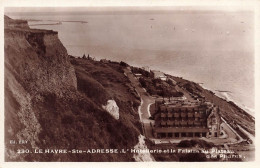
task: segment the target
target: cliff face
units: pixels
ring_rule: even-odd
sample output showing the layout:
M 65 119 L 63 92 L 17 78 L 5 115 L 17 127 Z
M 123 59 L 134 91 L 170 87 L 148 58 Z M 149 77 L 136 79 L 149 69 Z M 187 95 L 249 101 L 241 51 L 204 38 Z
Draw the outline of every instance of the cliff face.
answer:
M 5 28 L 18 28 L 29 29 L 29 27 L 27 21 L 23 20 L 15 20 L 11 19 L 7 16 L 4 16 L 4 24 Z
M 39 94 L 46 92 L 51 92 L 61 96 L 67 89 L 76 90 L 76 78 L 74 70 L 69 61 L 66 50 L 59 40 L 56 32 L 49 31 L 31 30 L 26 21 L 15 21 L 5 16 L 5 91 L 6 95 L 5 99 L 5 103 L 7 138 L 28 140 L 31 147 L 36 147 L 36 142 L 39 142 L 38 135 L 42 129 L 37 118 L 39 111 L 35 111 L 32 100 L 35 99 L 43 99 Z M 12 153 L 7 153 L 7 156 Z
M 74 70 L 69 61 L 67 52 L 66 50 L 58 38 L 57 32 L 49 31 L 45 31 L 7 27 L 5 30 L 5 50 L 6 54 L 5 61 L 6 66 L 15 72 L 18 76 L 22 78 L 21 80 L 25 82 L 26 89 L 30 92 L 39 91 L 37 92 L 49 91 L 57 93 L 62 94 L 64 88 L 70 87 L 72 89 L 76 89 L 76 78 Z
M 105 148 L 115 148 L 132 147 L 137 143 L 140 132 L 140 123 L 136 123 L 136 120 L 130 118 L 138 117 L 137 112 L 132 108 L 127 108 L 132 106 L 134 102 L 139 102 L 136 98 L 132 96 L 132 103 L 127 101 L 119 101 L 120 94 L 131 96 L 127 91 L 128 86 L 124 86 L 124 90 L 116 95 L 107 92 L 105 86 L 96 79 L 94 75 L 90 75 L 85 71 L 78 68 L 76 73 L 65 48 L 58 38 L 58 33 L 50 30 L 42 30 L 30 29 L 26 21 L 15 20 L 5 17 L 5 107 L 5 144 L 6 150 L 5 157 L 6 161 L 129 161 L 133 159 L 131 154 L 122 155 L 116 154 L 104 155 L 96 154 L 64 154 L 60 155 L 48 154 L 37 155 L 28 153 L 29 154 L 17 154 L 17 149 L 27 149 L 32 151 L 36 148 L 49 149 L 70 149 Z M 116 120 L 101 107 L 110 99 L 116 100 L 120 110 L 120 119 Z M 124 75 L 106 66 L 112 73 L 119 75 L 120 80 L 124 79 Z M 19 144 L 19 140 L 25 140 L 29 142 L 23 144 Z M 10 140 L 15 140 L 16 144 L 10 143 Z

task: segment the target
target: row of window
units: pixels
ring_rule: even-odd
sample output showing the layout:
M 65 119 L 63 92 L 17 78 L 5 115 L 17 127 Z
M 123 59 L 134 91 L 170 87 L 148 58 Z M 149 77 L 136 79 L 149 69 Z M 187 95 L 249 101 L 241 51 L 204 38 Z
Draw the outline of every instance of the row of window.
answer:
M 185 116 L 187 117 L 160 117 L 160 120 L 165 120 L 163 121 L 169 120 L 173 121 L 174 120 L 180 121 L 181 120 L 194 120 L 198 121 L 199 120 L 203 120 L 203 121 L 208 119 L 205 117 L 189 117 Z
M 203 133 L 198 132 L 192 133 L 193 132 L 183 133 L 179 132 L 177 133 L 157 133 L 157 137 L 160 138 L 170 138 L 175 137 L 173 138 L 188 137 L 206 137 L 207 133 L 205 132 L 201 132 Z
M 191 113 L 172 113 L 174 114 L 168 113 L 169 114 L 165 113 L 161 113 L 160 116 L 163 117 L 176 117 L 174 118 L 183 117 L 191 117 L 189 118 L 196 117 L 204 117 L 207 116 L 203 113 L 193 113 L 195 114 Z
M 160 121 L 174 121 L 172 122 L 176 121 L 174 122 L 187 121 L 205 121 L 208 119 L 204 118 L 172 118 L 174 117 L 171 118 L 167 117 L 169 118 L 165 117 L 163 118 L 161 118 Z
M 158 111 L 165 112 L 204 112 L 208 109 L 206 108 L 200 108 L 186 109 L 188 108 L 183 109 L 169 108 L 168 109 L 164 107 L 160 107 L 159 106 Z
M 181 127 L 179 126 L 184 127 L 190 126 L 188 127 L 201 126 L 207 126 L 207 123 L 203 122 L 182 122 L 178 123 L 174 122 L 176 123 L 161 122 L 160 125 L 162 127 Z

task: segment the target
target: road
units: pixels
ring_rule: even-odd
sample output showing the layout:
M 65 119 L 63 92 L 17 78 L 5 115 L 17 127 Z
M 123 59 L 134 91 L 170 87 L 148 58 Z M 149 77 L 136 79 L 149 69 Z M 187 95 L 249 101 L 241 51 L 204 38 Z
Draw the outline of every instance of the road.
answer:
M 140 121 L 142 122 L 144 129 L 144 133 L 146 137 L 151 137 L 152 135 L 151 136 L 152 129 L 150 125 L 150 122 L 154 122 L 148 118 L 150 117 L 149 106 L 154 103 L 155 103 L 155 98 L 152 97 L 148 95 L 146 91 L 141 87 L 139 82 L 135 76 L 132 73 L 129 69 L 125 69 L 125 73 L 131 82 L 133 86 L 141 98 L 142 102 L 140 107 L 139 110 Z

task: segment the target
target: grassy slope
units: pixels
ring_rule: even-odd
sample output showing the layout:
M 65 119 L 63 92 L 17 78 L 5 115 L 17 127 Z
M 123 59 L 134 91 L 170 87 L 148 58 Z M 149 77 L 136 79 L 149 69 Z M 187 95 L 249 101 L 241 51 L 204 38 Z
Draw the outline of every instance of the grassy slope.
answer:
M 67 96 L 61 99 L 56 97 L 54 94 L 44 93 L 45 100 L 41 103 L 36 103 L 37 108 L 42 108 L 39 116 L 41 125 L 43 126 L 43 130 L 40 135 L 41 142 L 39 144 L 40 146 L 44 144 L 43 148 L 48 148 L 51 146 L 55 148 L 76 149 L 86 149 L 90 148 L 97 149 L 113 149 L 132 148 L 137 142 L 137 137 L 140 133 L 140 125 L 138 115 L 136 109 L 140 102 L 129 92 L 128 93 L 129 87 L 121 84 L 128 82 L 124 75 L 116 70 L 120 70 L 120 65 L 104 65 L 98 62 L 92 62 L 80 59 L 72 59 L 75 67 L 75 71 L 77 78 L 78 93 L 69 92 Z M 132 161 L 132 154 L 128 153 L 126 154 L 88 154 L 84 155 L 80 154 L 77 155 L 73 154 L 66 156 L 68 157 L 61 160 L 68 161 Z M 100 107 L 105 104 L 108 99 L 114 99 L 119 107 L 120 111 L 120 118 L 118 122 Z M 43 160 L 55 160 L 57 159 L 49 154 Z M 135 105 L 135 111 L 131 106 Z M 43 159 L 39 157 L 38 159 Z
M 79 91 L 73 90 L 64 91 L 64 96 L 61 97 L 51 92 L 40 92 L 32 101 L 32 105 L 33 111 L 38 112 L 37 117 L 42 129 L 39 135 L 39 141 L 36 145 L 40 148 L 45 149 L 49 148 L 54 149 L 112 149 L 133 148 L 137 143 L 141 128 L 137 111 L 136 109 L 140 102 L 129 91 L 128 87 L 117 82 L 119 81 L 127 83 L 125 76 L 121 73 L 108 66 L 104 67 L 99 63 L 92 63 L 75 66 L 77 79 L 77 83 Z M 31 155 L 29 154 L 25 156 L 24 160 L 29 161 L 132 161 L 132 153 L 125 154 L 67 154 L 59 155 L 51 154 Z M 105 105 L 108 99 L 115 99 L 120 109 L 120 119 L 116 120 L 101 108 L 101 105 Z M 14 104 L 14 112 L 20 107 L 12 100 L 12 94 L 7 94 L 7 99 Z M 15 114 L 6 115 L 9 121 L 16 118 Z M 13 125 L 14 130 L 19 131 L 19 125 Z M 81 69 L 89 69 L 89 73 Z M 91 67 L 95 71 L 90 71 Z M 135 105 L 135 110 L 131 107 Z M 31 148 L 29 145 L 25 148 Z M 77 60 L 80 62 L 83 60 Z M 105 83 L 109 83 L 107 86 Z

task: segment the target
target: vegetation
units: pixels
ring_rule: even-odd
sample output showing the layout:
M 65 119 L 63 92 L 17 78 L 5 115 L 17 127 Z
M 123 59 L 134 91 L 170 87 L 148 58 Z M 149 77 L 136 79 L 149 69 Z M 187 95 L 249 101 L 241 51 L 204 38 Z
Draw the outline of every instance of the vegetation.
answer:
M 145 88 L 150 95 L 156 95 L 160 96 L 164 98 L 168 98 L 170 100 L 171 97 L 179 97 L 183 96 L 183 93 L 181 92 L 176 91 L 174 85 L 169 85 L 168 82 L 163 81 L 160 79 L 154 79 L 150 77 L 148 78 L 144 77 L 140 77 L 139 80 L 140 83 L 143 88 Z
M 192 139 L 194 140 L 183 140 L 177 145 L 178 147 L 189 148 L 194 147 L 207 148 L 211 148 L 215 146 L 213 143 L 207 142 L 203 140 L 196 140 Z
M 137 74 L 142 74 L 142 77 L 139 78 L 139 81 L 142 87 L 145 88 L 150 95 L 156 95 L 166 98 L 166 97 L 170 99 L 172 97 L 179 97 L 183 96 L 183 94 L 182 92 L 178 92 L 175 88 L 175 86 L 171 80 L 163 81 L 160 79 L 153 78 L 151 73 L 143 69 L 134 67 L 131 67 L 132 73 Z
M 130 66 L 128 64 L 122 61 L 120 63 L 121 66 L 125 67 Z
M 44 149 L 80 149 L 84 150 L 89 149 L 120 149 L 131 148 L 138 143 L 138 136 L 141 130 L 138 113 L 130 107 L 136 105 L 135 110 L 140 103 L 129 90 L 128 85 L 121 85 L 130 81 L 121 73 L 120 64 L 113 64 L 105 66 L 94 61 L 72 58 L 71 61 L 75 67 L 77 80 L 77 87 L 78 91 L 69 91 L 61 97 L 49 92 L 44 92 L 40 93 L 41 101 L 37 99 L 33 99 L 33 109 L 40 111 L 38 119 L 42 128 L 39 137 L 38 147 Z M 65 161 L 132 161 L 132 153 L 118 154 L 67 154 L 61 155 L 48 154 L 34 155 L 29 154 L 24 158 L 29 161 L 35 160 L 40 161 L 52 161 L 56 160 Z M 120 119 L 116 120 L 108 113 L 101 108 L 109 99 L 114 99 L 119 107 L 120 111 Z
M 97 149 L 101 148 L 108 149 L 113 149 L 132 148 L 137 142 L 137 136 L 140 134 L 138 129 L 135 129 L 134 123 L 122 121 L 121 120 L 117 121 L 106 112 L 99 108 L 96 104 L 92 102 L 83 94 L 79 94 L 71 95 L 65 98 L 54 97 L 53 99 L 48 99 L 52 96 L 47 93 L 43 93 L 42 95 L 44 99 L 43 103 L 35 102 L 35 108 L 38 108 L 42 110 L 39 117 L 39 121 L 42 127 L 42 130 L 39 136 L 39 142 L 38 144 L 40 148 L 45 149 L 51 148 L 54 149 L 66 149 L 70 150 L 75 149 L 80 149 L 85 150 L 90 148 Z M 65 154 L 60 157 L 61 161 L 130 161 L 132 157 L 130 154 L 107 154 L 103 155 L 97 154 L 91 154 L 65 155 Z M 56 156 L 50 157 L 50 153 L 41 155 L 33 156 L 34 159 L 40 161 L 54 161 Z M 125 117 L 123 113 L 121 117 Z

